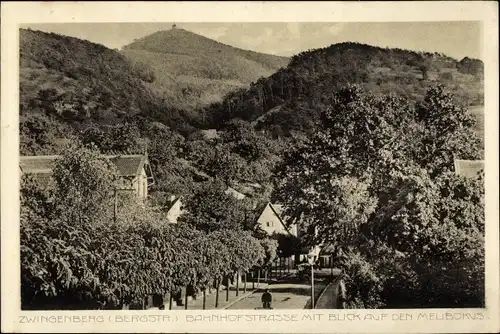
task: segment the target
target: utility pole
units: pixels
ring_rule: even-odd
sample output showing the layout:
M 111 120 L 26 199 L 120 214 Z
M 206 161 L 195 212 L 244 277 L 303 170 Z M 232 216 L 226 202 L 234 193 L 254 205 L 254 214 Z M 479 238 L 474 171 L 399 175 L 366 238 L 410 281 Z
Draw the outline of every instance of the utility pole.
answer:
M 314 290 L 314 264 L 315 263 L 311 264 L 311 309 L 314 309 L 315 305 Z
M 317 257 L 317 250 L 314 248 L 313 248 L 308 255 L 308 262 L 311 266 L 311 309 L 314 309 L 315 305 L 314 290 L 314 267 L 315 261 Z

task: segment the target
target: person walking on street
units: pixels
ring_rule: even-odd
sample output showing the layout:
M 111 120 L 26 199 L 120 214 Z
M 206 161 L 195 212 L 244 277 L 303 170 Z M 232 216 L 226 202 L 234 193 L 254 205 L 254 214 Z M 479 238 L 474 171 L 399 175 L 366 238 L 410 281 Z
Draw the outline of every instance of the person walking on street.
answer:
M 263 304 L 263 308 L 266 309 L 271 309 L 272 296 L 268 289 L 266 289 L 261 298 L 261 300 Z
M 341 309 L 345 309 L 346 303 L 346 294 L 345 279 L 345 275 L 343 271 L 340 276 L 339 286 L 338 291 L 338 308 Z

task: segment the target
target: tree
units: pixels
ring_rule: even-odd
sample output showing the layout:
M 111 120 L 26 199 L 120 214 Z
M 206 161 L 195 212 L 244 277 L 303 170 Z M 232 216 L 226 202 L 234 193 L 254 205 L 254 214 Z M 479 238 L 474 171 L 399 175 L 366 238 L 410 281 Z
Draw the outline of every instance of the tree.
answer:
M 261 263 L 260 264 L 261 267 L 265 267 L 267 265 L 271 264 L 277 258 L 278 252 L 278 243 L 276 240 L 269 238 L 265 238 L 260 240 L 260 243 L 264 250 L 265 254 L 265 258 L 263 258 Z
M 230 150 L 234 153 L 237 154 L 246 160 L 250 162 L 257 160 L 269 158 L 270 154 L 268 147 L 270 145 L 266 138 L 258 134 L 254 129 L 251 123 L 240 120 L 233 120 L 227 124 L 221 135 L 221 141 L 229 146 Z
M 243 200 L 236 199 L 233 195 L 226 193 L 227 187 L 224 182 L 218 180 L 203 183 L 199 186 L 192 195 L 186 198 L 186 203 L 185 212 L 180 218 L 180 222 L 186 222 L 194 226 L 198 229 L 208 232 L 224 229 L 237 230 L 253 230 L 256 220 L 255 214 L 250 205 Z
M 416 119 L 420 126 L 422 144 L 417 147 L 415 160 L 423 166 L 428 166 L 436 172 L 441 171 L 448 171 L 452 170 L 454 158 L 465 159 L 480 159 L 482 150 L 481 143 L 474 129 L 476 122 L 475 118 L 466 108 L 457 106 L 454 102 L 452 95 L 446 91 L 443 86 L 439 85 L 429 89 L 423 102 L 417 105 L 416 110 Z
M 102 299 L 99 295 L 98 273 L 94 270 L 99 255 L 92 251 L 91 245 L 99 222 L 109 216 L 111 206 L 110 195 L 116 181 L 116 173 L 109 161 L 100 158 L 97 152 L 77 147 L 68 150 L 56 164 L 53 175 L 55 185 L 49 212 L 32 211 L 35 192 L 24 189 L 24 202 L 32 205 L 23 205 L 21 220 L 21 259 L 23 308 L 48 302 L 55 303 L 54 307 L 61 307 L 65 303 L 67 308 L 82 307 L 96 308 Z
M 408 101 L 390 96 L 374 98 L 356 87 L 351 86 L 336 93 L 330 105 L 323 111 L 319 131 L 295 151 L 286 156 L 277 176 L 274 196 L 285 205 L 287 215 L 300 225 L 306 236 L 302 241 L 314 245 L 332 242 L 344 254 L 339 261 L 347 273 L 347 285 L 350 292 L 349 304 L 354 307 L 409 307 L 408 300 L 419 305 L 449 307 L 463 304 L 480 306 L 484 301 L 483 289 L 473 292 L 460 284 L 476 285 L 473 280 L 482 280 L 484 208 L 481 180 L 469 181 L 452 174 L 453 160 L 456 156 L 471 158 L 477 147 L 473 137 L 464 140 L 472 132 L 473 123 L 465 111 L 455 106 L 450 95 L 440 87 L 430 89 L 423 104 L 412 106 Z M 450 287 L 456 284 L 467 290 L 467 298 Z
M 54 168 L 53 172 L 53 176 L 55 183 L 55 188 L 54 199 L 58 206 L 57 210 L 69 220 L 81 221 L 83 218 L 96 219 L 105 215 L 112 207 L 113 190 L 118 186 L 120 181 L 117 170 L 113 163 L 109 160 L 100 156 L 99 151 L 83 148 L 76 147 L 68 149 Z
M 262 262 L 266 255 L 261 243 L 241 228 L 233 230 L 224 229 L 208 234 L 187 224 L 172 225 L 168 223 L 164 214 L 160 211 L 148 206 L 139 206 L 135 200 L 126 196 L 118 200 L 124 207 L 114 220 L 111 215 L 113 187 L 119 182 L 112 164 L 97 151 L 76 146 L 69 149 L 56 163 L 53 174 L 54 192 L 46 194 L 31 180 L 23 180 L 21 223 L 21 296 L 23 309 L 119 309 L 126 305 L 142 304 L 147 295 L 156 294 L 177 293 L 182 288 L 188 286 L 196 291 L 206 289 L 214 280 L 239 271 L 246 271 Z M 240 222 L 233 213 L 226 221 Z M 267 248 L 271 255 L 273 248 Z
M 281 255 L 283 257 L 287 258 L 293 256 L 302 248 L 302 244 L 300 239 L 294 235 L 281 233 L 275 233 L 271 236 L 278 242 L 278 251 Z
M 255 238 L 247 231 L 226 230 L 213 231 L 210 235 L 223 243 L 229 251 L 230 257 L 229 267 L 233 273 L 240 271 L 241 272 L 245 272 L 263 262 L 265 258 L 265 251 L 259 240 Z
M 231 153 L 227 146 L 218 143 L 211 151 L 207 152 L 208 157 L 202 164 L 204 170 L 212 176 L 219 178 L 229 184 L 231 181 L 239 179 L 243 175 L 246 168 L 246 163 L 244 159 L 238 155 Z
M 20 197 L 21 207 L 22 209 L 33 213 L 42 217 L 50 217 L 54 210 L 53 189 L 52 180 L 50 180 L 46 186 L 41 185 L 39 180 L 32 175 L 28 174 L 24 174 L 21 176 Z

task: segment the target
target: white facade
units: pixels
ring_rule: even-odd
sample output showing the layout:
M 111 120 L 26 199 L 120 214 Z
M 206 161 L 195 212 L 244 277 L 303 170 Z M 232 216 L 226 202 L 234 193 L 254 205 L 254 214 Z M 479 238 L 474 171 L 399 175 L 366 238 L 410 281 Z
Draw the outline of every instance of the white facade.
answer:
M 274 234 L 272 233 L 291 234 L 297 237 L 297 229 L 296 225 L 292 225 L 288 230 L 281 216 L 282 210 L 282 206 L 274 204 L 268 203 L 259 217 L 257 221 L 261 228 L 270 235 Z
M 182 208 L 183 206 L 182 202 L 179 197 L 178 199 L 173 200 L 173 203 L 167 213 L 167 220 L 172 224 L 177 224 L 179 218 L 182 213 L 184 212 Z

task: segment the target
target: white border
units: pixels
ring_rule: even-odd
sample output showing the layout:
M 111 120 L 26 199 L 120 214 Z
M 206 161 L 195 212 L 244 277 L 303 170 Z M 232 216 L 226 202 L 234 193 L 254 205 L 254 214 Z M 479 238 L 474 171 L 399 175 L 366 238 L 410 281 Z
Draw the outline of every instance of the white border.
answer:
M 225 332 L 308 332 L 406 333 L 415 332 L 496 332 L 500 330 L 498 316 L 499 312 L 498 245 L 499 236 L 498 207 L 498 27 L 498 2 L 463 1 L 459 2 L 434 2 L 203 2 L 97 2 L 59 2 L 1 3 L 1 22 L 1 89 L 1 195 L 2 295 L 1 302 L 2 332 Z M 57 324 L 20 324 L 16 322 L 20 314 L 19 285 L 19 237 L 18 96 L 18 24 L 26 23 L 92 22 L 174 22 L 376 22 L 431 21 L 482 21 L 484 25 L 483 58 L 485 65 L 485 115 L 486 193 L 486 276 L 487 310 L 469 310 L 473 313 L 479 311 L 486 319 L 471 321 L 437 320 L 420 321 L 416 320 L 418 314 L 426 310 L 397 310 L 352 311 L 362 316 L 369 314 L 377 315 L 388 314 L 385 321 L 328 321 L 328 315 L 339 311 L 276 311 L 271 314 L 295 314 L 299 317 L 308 314 L 323 314 L 321 320 L 307 320 L 295 322 L 232 321 L 207 322 L 186 322 L 185 315 L 204 315 L 219 314 L 231 315 L 270 314 L 262 311 L 170 311 L 142 312 L 138 314 L 156 314 L 177 316 L 181 319 L 175 322 L 121 323 L 109 323 L 110 318 L 124 311 L 77 312 L 21 312 L 27 314 L 67 315 L 71 314 L 102 315 L 108 320 L 104 323 Z M 400 313 L 413 315 L 414 320 L 392 321 L 393 316 Z M 428 310 L 435 313 L 464 312 L 468 310 Z

